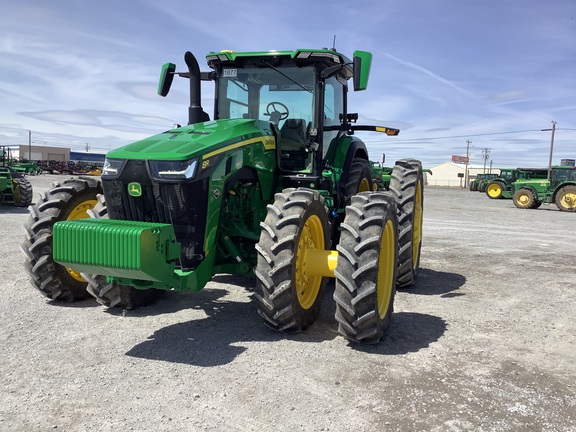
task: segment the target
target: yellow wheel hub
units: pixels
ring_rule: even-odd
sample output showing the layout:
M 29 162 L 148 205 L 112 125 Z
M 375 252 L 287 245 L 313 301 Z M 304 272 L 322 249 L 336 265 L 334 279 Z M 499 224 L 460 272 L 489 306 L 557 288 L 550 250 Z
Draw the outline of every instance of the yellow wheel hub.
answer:
M 502 192 L 500 185 L 496 184 L 492 184 L 488 186 L 487 192 L 490 197 L 499 197 Z
M 74 220 L 88 218 L 89 216 L 87 210 L 93 209 L 97 203 L 97 200 L 86 200 L 77 205 L 70 213 L 67 218 L 67 220 Z M 75 279 L 81 282 L 85 282 L 85 280 L 80 274 L 80 273 L 70 268 L 66 267 L 66 271 Z
M 365 178 L 364 178 L 359 182 L 358 192 L 362 192 L 371 191 L 369 179 Z
M 526 194 L 524 193 L 520 195 L 519 195 L 517 199 L 518 203 L 523 206 L 524 206 L 528 205 L 530 201 L 530 197 Z
M 412 241 L 412 255 L 413 269 L 415 269 L 418 264 L 420 250 L 420 246 L 422 239 L 423 213 L 422 186 L 421 182 L 419 181 L 416 188 L 416 194 L 414 208 L 413 234 Z
M 560 201 L 563 207 L 570 209 L 572 209 L 576 208 L 576 193 L 574 192 L 567 192 L 562 196 Z
M 319 293 L 322 280 L 322 276 L 317 275 L 314 268 L 314 259 L 311 259 L 315 251 L 324 250 L 324 230 L 320 218 L 313 214 L 305 223 L 302 229 L 296 251 L 295 281 L 298 301 L 303 309 L 309 309 L 314 303 Z
M 392 221 L 388 220 L 384 228 L 380 245 L 380 249 L 378 263 L 377 290 L 377 310 L 380 318 L 383 319 L 385 317 L 390 305 L 393 289 L 393 280 L 395 268 L 395 239 L 394 226 Z

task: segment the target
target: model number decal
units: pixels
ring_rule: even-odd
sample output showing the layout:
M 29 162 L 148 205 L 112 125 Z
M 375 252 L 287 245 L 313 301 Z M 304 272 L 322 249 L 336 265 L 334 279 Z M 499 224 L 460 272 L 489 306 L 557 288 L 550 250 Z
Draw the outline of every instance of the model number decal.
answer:
M 225 77 L 232 78 L 237 77 L 237 69 L 224 69 L 223 72 L 223 77 Z

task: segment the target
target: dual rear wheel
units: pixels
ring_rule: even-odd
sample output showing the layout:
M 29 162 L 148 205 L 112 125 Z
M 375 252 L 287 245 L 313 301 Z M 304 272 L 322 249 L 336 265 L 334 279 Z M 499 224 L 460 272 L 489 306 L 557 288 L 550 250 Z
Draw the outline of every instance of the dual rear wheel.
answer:
M 372 179 L 362 163 L 353 163 L 354 171 L 346 188 L 347 192 L 356 189 L 348 199 L 335 253 L 330 250 L 330 221 L 323 197 L 317 191 L 306 189 L 287 189 L 276 195 L 274 203 L 268 206 L 268 213 L 261 225 L 261 237 L 257 245 L 258 259 L 255 271 L 257 280 L 255 297 L 260 315 L 271 328 L 281 331 L 298 332 L 310 326 L 318 317 L 328 277 L 335 277 L 336 318 L 339 332 L 352 342 L 377 343 L 385 336 L 391 325 L 394 299 L 396 288 L 410 288 L 418 276 L 422 238 L 423 200 L 422 168 L 419 160 L 405 159 L 397 162 L 393 170 L 389 192 L 369 192 Z
M 258 263 L 255 271 L 257 279 L 255 296 L 260 314 L 268 325 L 275 330 L 293 332 L 304 330 L 316 320 L 319 314 L 328 278 L 333 272 L 336 280 L 334 297 L 336 301 L 336 317 L 340 333 L 354 342 L 377 343 L 382 339 L 390 327 L 395 289 L 398 249 L 397 233 L 398 229 L 395 202 L 389 194 L 380 192 L 362 192 L 353 196 L 347 209 L 336 254 L 330 250 L 330 235 L 328 213 L 323 197 L 317 191 L 305 189 L 287 189 L 276 195 L 274 203 L 268 206 L 268 214 L 262 225 L 260 241 L 256 247 L 258 254 Z

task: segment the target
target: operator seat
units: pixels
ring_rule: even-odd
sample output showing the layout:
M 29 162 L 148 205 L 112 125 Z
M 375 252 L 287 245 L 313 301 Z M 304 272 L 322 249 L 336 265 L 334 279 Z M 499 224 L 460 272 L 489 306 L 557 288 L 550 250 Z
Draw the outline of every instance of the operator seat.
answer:
M 307 128 L 307 122 L 303 119 L 290 119 L 286 119 L 280 130 L 280 149 L 282 161 L 281 164 L 284 169 L 293 170 L 302 170 L 306 168 L 308 157 L 309 155 L 306 151 L 307 138 L 306 134 Z
M 280 132 L 282 141 L 287 141 L 285 142 L 291 141 L 297 144 L 303 145 L 306 144 L 306 130 L 307 124 L 304 119 L 293 119 L 287 118 L 281 128 Z

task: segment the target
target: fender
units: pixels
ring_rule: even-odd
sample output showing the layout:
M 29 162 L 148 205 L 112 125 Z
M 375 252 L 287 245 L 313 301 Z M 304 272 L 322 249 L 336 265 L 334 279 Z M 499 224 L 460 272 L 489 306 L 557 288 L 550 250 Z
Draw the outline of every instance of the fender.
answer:
M 344 198 L 344 188 L 348 180 L 351 165 L 353 160 L 358 158 L 368 160 L 368 152 L 365 143 L 355 136 L 342 136 L 335 147 L 335 151 L 332 151 L 332 145 L 327 156 L 326 162 L 333 167 L 336 176 L 338 199 L 338 207 L 343 206 Z

